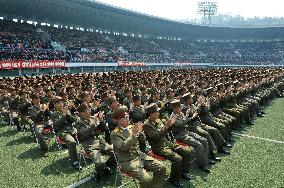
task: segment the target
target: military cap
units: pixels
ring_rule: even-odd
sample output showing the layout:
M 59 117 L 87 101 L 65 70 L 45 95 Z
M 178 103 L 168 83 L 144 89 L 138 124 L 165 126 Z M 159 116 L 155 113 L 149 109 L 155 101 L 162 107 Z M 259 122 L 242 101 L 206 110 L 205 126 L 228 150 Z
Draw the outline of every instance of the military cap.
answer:
M 110 105 L 115 101 L 117 100 L 113 97 L 109 97 L 104 101 L 109 105 Z
M 40 98 L 37 94 L 33 93 L 33 95 L 32 93 L 30 97 L 33 101 L 33 99 L 36 99 Z
M 68 95 L 64 92 L 60 92 L 59 95 L 61 97 L 67 96 Z
M 219 89 L 225 85 L 223 83 L 219 83 L 215 86 Z
M 84 112 L 89 109 L 87 105 L 85 104 L 81 104 L 77 109 L 77 110 L 79 113 Z
M 89 95 L 89 93 L 85 92 L 84 92 L 80 94 L 80 99 L 82 99 Z
M 112 117 L 114 119 L 120 119 L 127 116 L 128 115 L 127 110 L 128 112 L 128 109 L 124 107 L 121 107 L 117 109 L 113 112 Z
M 132 98 L 133 101 L 136 101 L 141 100 L 141 97 L 138 95 L 134 95 Z
M 181 96 L 183 97 L 181 97 L 183 101 L 187 101 L 188 99 L 192 98 L 191 94 L 189 93 L 185 93 L 185 94 Z
M 181 103 L 180 100 L 176 100 L 178 99 L 171 101 L 170 104 L 172 108 L 175 108 L 180 107 Z
M 187 88 L 182 87 L 180 88 L 179 88 L 178 92 L 181 93 L 187 90 L 185 89 Z
M 174 92 L 172 88 L 168 88 L 165 93 L 167 94 L 165 95 L 169 95 Z
M 132 91 L 128 88 L 127 87 L 124 91 L 124 93 L 128 93 Z
M 102 92 L 101 97 L 103 99 L 108 97 L 108 93 L 104 92 Z
M 187 88 L 190 90 L 194 89 L 196 87 L 192 84 Z
M 232 83 L 230 82 L 226 82 L 225 85 L 226 88 L 232 85 Z
M 0 84 L 0 89 L 5 89 L 7 85 L 5 84 Z
M 101 96 L 96 94 L 95 96 L 94 94 L 94 100 L 101 100 Z
M 63 101 L 62 97 L 57 97 L 54 99 L 54 103 L 57 103 Z
M 24 94 L 28 94 L 30 93 L 26 90 L 23 90 L 19 92 L 20 95 Z
M 213 87 L 209 87 L 205 89 L 205 92 L 208 93 L 214 91 L 214 88 Z
M 239 83 L 238 80 L 235 80 L 233 83 L 233 85 L 237 85 Z
M 159 94 L 160 94 L 160 91 L 155 88 L 153 89 L 152 89 L 151 93 L 152 95 Z
M 153 103 L 151 104 L 145 109 L 146 113 L 150 115 L 151 113 L 158 112 L 160 109 L 157 105 L 156 103 Z

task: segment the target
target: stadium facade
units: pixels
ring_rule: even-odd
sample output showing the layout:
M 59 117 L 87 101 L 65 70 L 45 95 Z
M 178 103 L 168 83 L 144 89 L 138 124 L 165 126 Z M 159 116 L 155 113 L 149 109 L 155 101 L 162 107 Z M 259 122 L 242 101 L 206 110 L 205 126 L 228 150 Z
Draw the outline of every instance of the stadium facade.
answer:
M 284 40 L 284 27 L 252 28 L 240 28 L 218 27 L 200 26 L 187 24 L 161 18 L 151 16 L 99 3 L 85 0 L 10 0 L 1 0 L 0 5 L 2 7 L 0 10 L 0 16 L 3 16 L 8 19 L 15 19 L 35 21 L 39 23 L 47 23 L 72 27 L 97 29 L 105 31 L 122 33 L 135 34 L 151 37 L 156 37 L 160 36 L 172 38 L 179 38 L 193 40 L 249 40 L 253 41 L 262 40 Z

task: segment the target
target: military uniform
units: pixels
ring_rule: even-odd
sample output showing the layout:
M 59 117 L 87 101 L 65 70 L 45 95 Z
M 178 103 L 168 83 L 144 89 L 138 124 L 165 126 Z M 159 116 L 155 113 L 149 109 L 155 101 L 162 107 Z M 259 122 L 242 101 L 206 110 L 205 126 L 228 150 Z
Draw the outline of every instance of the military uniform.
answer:
M 7 94 L 4 90 L 0 88 L 0 113 L 2 114 L 0 114 L 2 117 L 0 118 L 4 118 L 2 120 L 8 123 L 9 123 L 10 120 L 9 115 L 9 110 L 8 112 L 9 108 L 8 96 Z
M 150 145 L 153 152 L 170 160 L 172 164 L 171 169 L 170 179 L 175 183 L 179 184 L 182 175 L 189 173 L 190 159 L 194 159 L 194 152 L 191 148 L 187 148 L 176 144 L 170 141 L 168 137 L 168 129 L 166 129 L 164 123 L 159 119 L 155 120 L 157 121 L 152 121 L 148 119 L 143 126 L 143 130 Z M 148 114 L 149 114 L 158 110 L 157 104 L 154 104 L 149 106 L 146 110 Z
M 53 123 L 54 128 L 57 135 L 58 136 L 67 144 L 69 154 L 73 162 L 77 162 L 80 160 L 79 159 L 76 148 L 76 139 L 75 141 L 77 130 L 71 125 L 76 121 L 75 117 L 74 117 L 69 114 L 65 115 L 61 112 L 59 111 L 55 111 L 51 116 Z
M 230 139 L 230 133 L 224 124 L 216 121 L 210 112 L 210 103 L 208 99 L 201 107 L 200 116 L 201 121 L 205 124 L 218 129 L 225 141 L 229 141 Z
M 218 150 L 222 151 L 226 151 L 222 149 L 225 144 L 225 141 L 220 133 L 217 128 L 215 128 L 206 124 L 202 123 L 200 119 L 199 114 L 202 109 L 201 104 L 198 104 L 198 107 L 193 104 L 185 104 L 192 96 L 188 93 L 182 96 L 183 101 L 186 102 L 182 106 L 182 110 L 191 121 L 190 123 L 192 131 L 202 136 L 207 139 L 208 145 L 209 145 L 210 155 L 212 159 L 216 159 L 213 152 L 216 148 L 217 145 Z M 197 117 L 193 117 L 194 113 L 195 115 L 197 113 Z
M 34 124 L 32 125 L 34 130 L 34 133 L 37 138 L 40 148 L 43 152 L 47 152 L 48 150 L 48 144 L 46 140 L 45 139 L 44 131 L 43 130 L 45 126 L 46 128 L 47 119 L 50 115 L 50 112 L 47 110 L 42 110 L 41 111 L 40 106 L 32 105 L 32 106 L 29 113 L 30 113 L 31 119 L 32 119 Z
M 100 177 L 102 175 L 107 168 L 107 167 L 111 167 L 113 170 L 116 169 L 116 162 L 112 146 L 107 143 L 101 133 L 105 132 L 104 131 L 104 127 L 103 122 L 96 124 L 96 122 L 93 122 L 93 119 L 85 120 L 87 119 L 81 119 L 75 123 L 78 131 L 78 137 L 84 149 L 90 157 L 94 163 L 96 168 L 96 171 Z M 104 155 L 108 155 L 109 157 L 107 161 Z
M 11 96 L 11 98 L 10 96 L 8 100 L 9 106 L 9 112 L 11 113 L 11 117 L 12 121 L 17 128 L 18 131 L 21 131 L 22 129 L 21 125 L 20 127 L 19 117 L 19 113 L 20 99 L 18 96 Z
M 211 172 L 210 171 L 207 166 L 209 163 L 209 147 L 206 138 L 200 136 L 196 133 L 188 131 L 191 129 L 190 126 L 190 118 L 185 117 L 185 115 L 181 112 L 177 115 L 174 111 L 171 115 L 171 117 L 176 117 L 177 119 L 175 123 L 173 124 L 172 129 L 171 129 L 176 139 L 193 147 L 195 151 L 196 157 L 197 162 L 199 166 L 202 169 L 207 172 Z M 177 100 L 171 102 L 171 106 L 174 108 L 176 107 L 180 107 L 180 102 L 181 101 Z
M 147 155 L 139 150 L 138 143 L 138 137 L 133 134 L 132 129 L 132 125 L 125 128 L 118 126 L 111 134 L 112 144 L 113 142 L 114 149 L 117 155 L 118 161 L 122 171 L 130 175 L 138 180 L 141 188 L 164 188 L 165 176 L 166 171 L 166 167 L 160 162 Z M 124 110 L 118 109 L 114 116 Z M 153 178 L 151 178 L 148 172 L 153 172 Z
M 140 120 L 140 122 L 144 122 L 146 118 L 146 114 L 143 108 L 145 108 L 141 105 L 139 106 L 134 106 L 129 113 L 129 117 L 132 122 L 134 123 L 138 123 Z

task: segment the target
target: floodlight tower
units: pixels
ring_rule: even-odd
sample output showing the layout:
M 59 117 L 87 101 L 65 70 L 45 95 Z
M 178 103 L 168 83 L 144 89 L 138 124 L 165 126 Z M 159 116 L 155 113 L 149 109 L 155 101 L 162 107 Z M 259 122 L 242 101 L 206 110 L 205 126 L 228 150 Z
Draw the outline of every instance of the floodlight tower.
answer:
M 209 22 L 211 25 L 211 16 L 213 16 L 217 14 L 218 7 L 218 3 L 216 2 L 206 1 L 202 1 L 204 2 L 198 2 L 198 8 L 197 13 L 201 15 L 203 15 L 204 21 L 206 18 L 207 15 L 208 17 Z

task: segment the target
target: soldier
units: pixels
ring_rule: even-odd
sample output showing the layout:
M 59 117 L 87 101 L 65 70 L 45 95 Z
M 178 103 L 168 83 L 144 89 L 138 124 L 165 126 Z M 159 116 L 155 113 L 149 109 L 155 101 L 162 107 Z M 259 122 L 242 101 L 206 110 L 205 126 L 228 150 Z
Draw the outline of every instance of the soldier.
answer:
M 52 115 L 52 119 L 55 131 L 58 137 L 59 136 L 67 145 L 69 154 L 71 158 L 73 165 L 76 169 L 81 170 L 82 168 L 79 163 L 79 159 L 76 148 L 76 139 L 75 141 L 77 131 L 72 125 L 76 120 L 69 112 L 68 107 L 65 107 L 62 98 L 57 98 L 55 101 L 55 111 Z
M 141 94 L 141 104 L 143 105 L 147 104 L 148 96 L 146 88 L 143 86 L 140 88 Z
M 180 100 L 175 100 L 170 103 L 170 104 L 173 110 L 173 111 L 170 117 L 172 118 L 173 117 L 177 118 L 176 122 L 173 124 L 172 129 L 171 129 L 176 139 L 193 147 L 195 151 L 197 161 L 198 165 L 202 170 L 206 172 L 210 172 L 210 171 L 207 165 L 209 164 L 209 148 L 208 143 L 206 139 L 193 132 L 190 132 L 191 128 L 190 127 L 190 123 L 191 119 L 187 117 L 182 113 Z
M 137 95 L 134 95 L 132 98 L 133 104 L 133 108 L 131 109 L 129 114 L 130 118 L 130 119 L 133 123 L 144 122 L 146 118 L 146 114 L 144 110 L 144 106 L 141 105 L 141 97 Z
M 40 103 L 40 98 L 38 95 L 34 94 L 31 95 L 32 102 L 32 106 L 29 113 L 33 122 L 33 127 L 34 133 L 40 146 L 40 148 L 44 157 L 48 157 L 48 144 L 45 138 L 43 130 L 46 126 L 47 120 L 47 118 L 51 115 L 48 109 L 48 105 Z
M 117 153 L 118 162 L 121 167 L 122 171 L 127 173 L 138 180 L 140 184 L 140 188 L 164 188 L 165 177 L 166 173 L 166 167 L 162 163 L 143 153 L 139 151 L 138 146 L 138 139 L 140 134 L 142 134 L 142 123 L 137 123 L 134 125 L 129 125 L 129 121 L 126 108 L 119 108 L 113 112 L 113 118 L 117 120 L 118 126 L 111 134 L 112 144 L 113 142 L 115 152 Z M 153 178 L 151 178 L 148 172 L 153 172 Z
M 108 126 L 109 130 L 106 130 L 105 134 L 105 138 L 107 142 L 107 143 L 111 144 L 110 132 L 114 130 L 117 126 L 117 122 L 112 116 L 114 111 L 119 108 L 119 104 L 115 98 L 111 97 L 110 96 L 107 100 L 106 98 L 106 102 L 108 105 L 110 110 L 108 112 L 105 117 L 106 121 L 107 124 L 108 122 Z
M 209 99 L 202 96 L 202 95 L 199 97 L 203 98 L 203 104 L 201 105 L 200 118 L 202 122 L 203 123 L 212 127 L 217 128 L 226 142 L 225 146 L 226 145 L 228 147 L 233 147 L 228 143 L 227 143 L 230 139 L 230 134 L 227 129 L 225 125 L 222 123 L 216 121 L 210 112 L 210 110 L 211 108 Z
M 207 98 L 209 99 L 210 107 L 210 113 L 213 117 L 214 121 L 215 121 L 218 123 L 225 125 L 226 135 L 228 135 L 228 139 L 225 140 L 229 141 L 233 141 L 231 138 L 232 135 L 230 134 L 232 133 L 231 126 L 234 120 L 236 120 L 234 117 L 224 116 L 225 115 L 221 116 L 220 117 L 221 111 L 219 107 L 219 104 L 220 102 L 218 98 L 220 97 L 218 95 L 217 98 L 214 94 L 214 88 L 212 87 L 208 87 L 210 88 L 207 88 L 205 92 L 206 92 Z
M 12 121 L 17 128 L 18 131 L 20 131 L 24 129 L 20 126 L 19 117 L 19 111 L 20 101 L 20 97 L 17 95 L 16 90 L 14 87 L 10 87 L 10 95 L 8 99 L 9 107 L 9 112 L 11 113 L 11 117 Z
M 131 103 L 132 94 L 131 90 L 127 89 L 124 90 L 125 98 L 123 100 L 123 105 L 128 107 L 128 109 L 130 109 Z
M 186 115 L 187 117 L 191 119 L 191 125 L 193 129 L 193 132 L 195 132 L 200 135 L 206 138 L 208 142 L 209 146 L 210 153 L 211 159 L 215 160 L 216 161 L 220 161 L 220 158 L 215 157 L 214 153 L 215 147 L 216 144 L 218 150 L 220 153 L 229 154 L 229 152 L 222 147 L 225 145 L 225 141 L 222 136 L 218 130 L 218 129 L 202 123 L 200 119 L 199 114 L 201 110 L 201 106 L 202 106 L 204 102 L 202 97 L 199 97 L 197 101 L 197 107 L 194 103 L 193 98 L 190 93 L 187 93 L 182 96 L 184 103 L 182 106 L 182 111 L 187 114 Z
M 0 114 L 5 122 L 9 123 L 10 120 L 9 115 L 9 110 L 8 112 L 9 108 L 8 95 L 6 88 L 7 86 L 5 84 L 1 84 L 0 87 Z
M 150 145 L 153 152 L 171 161 L 172 165 L 171 170 L 169 181 L 173 186 L 178 187 L 183 187 L 183 184 L 181 182 L 181 178 L 184 178 L 190 180 L 191 176 L 188 174 L 190 162 L 190 158 L 191 158 L 193 154 L 193 150 L 176 144 L 171 142 L 168 137 L 168 131 L 171 126 L 176 122 L 176 118 L 170 118 L 163 122 L 160 118 L 159 108 L 155 102 L 146 108 L 146 114 L 147 112 L 148 119 L 143 127 L 143 130 Z
M 112 174 L 112 170 L 116 170 L 116 162 L 113 150 L 111 145 L 107 144 L 102 136 L 105 129 L 105 124 L 103 121 L 103 116 L 102 111 L 94 115 L 96 116 L 91 117 L 90 110 L 86 104 L 82 104 L 77 109 L 79 113 L 81 119 L 75 123 L 78 131 L 78 138 L 82 144 L 85 151 L 91 158 L 95 165 L 97 173 L 95 177 L 98 182 L 104 175 Z M 107 161 L 103 155 L 108 155 L 109 159 Z

